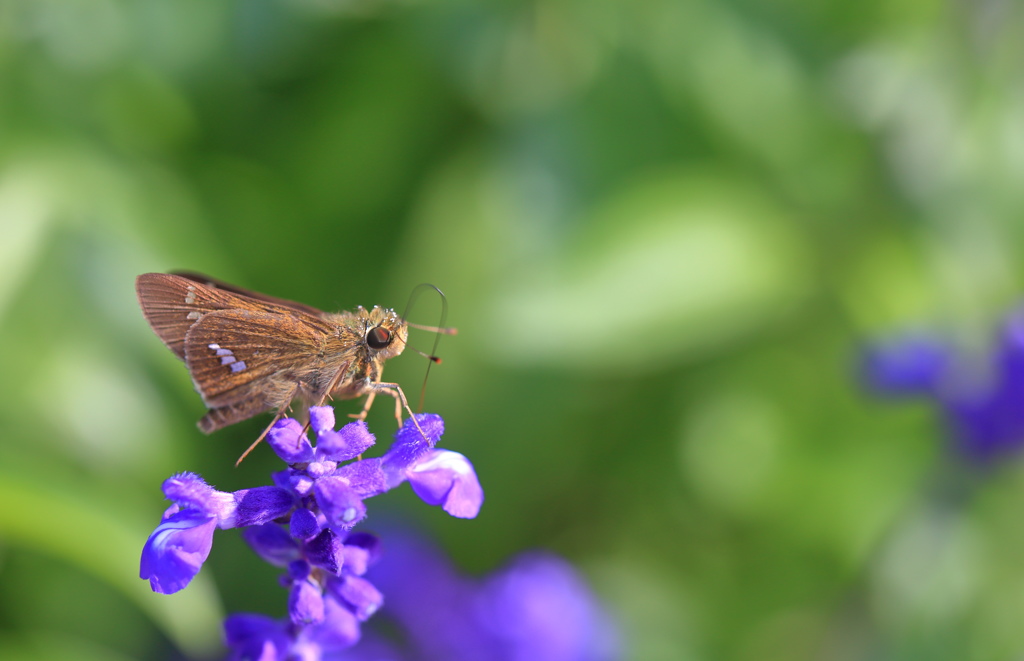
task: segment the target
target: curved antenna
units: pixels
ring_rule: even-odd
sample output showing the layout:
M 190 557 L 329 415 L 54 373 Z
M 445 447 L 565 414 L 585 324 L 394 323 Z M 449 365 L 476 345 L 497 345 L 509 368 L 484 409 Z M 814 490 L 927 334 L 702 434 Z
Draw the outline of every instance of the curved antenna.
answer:
M 412 327 L 436 332 L 435 338 L 431 353 L 427 356 L 429 360 L 422 387 L 418 408 L 422 412 L 425 395 L 426 384 L 429 376 L 430 369 L 435 362 L 440 362 L 436 355 L 441 334 L 455 334 L 455 329 L 445 328 L 448 310 L 448 305 L 446 296 L 439 288 L 429 283 L 421 283 L 414 288 L 401 318 L 405 322 Z M 409 311 L 420 295 L 426 289 L 432 289 L 439 295 L 441 302 L 441 316 L 437 327 L 426 327 L 414 324 L 410 324 L 406 321 Z

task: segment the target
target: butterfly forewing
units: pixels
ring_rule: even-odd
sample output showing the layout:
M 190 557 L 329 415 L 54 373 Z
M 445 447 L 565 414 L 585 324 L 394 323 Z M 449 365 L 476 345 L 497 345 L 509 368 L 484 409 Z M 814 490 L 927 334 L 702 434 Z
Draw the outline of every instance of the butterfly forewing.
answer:
M 318 318 L 293 312 L 286 316 L 255 310 L 234 309 L 208 313 L 195 323 L 187 333 L 184 345 L 185 360 L 197 388 L 210 408 L 230 406 L 252 398 L 258 392 L 262 392 L 268 406 L 282 406 L 290 402 L 294 384 L 311 380 L 321 365 L 310 357 L 322 356 L 331 327 Z M 281 388 L 267 387 L 275 381 L 281 382 Z
M 270 304 L 204 285 L 195 281 L 169 274 L 150 273 L 141 275 L 136 279 L 136 289 L 139 301 L 147 321 L 163 342 L 181 359 L 185 358 L 185 338 L 188 331 L 196 322 L 208 313 L 220 310 L 245 309 L 272 311 L 267 309 Z
M 233 285 L 198 273 L 186 271 L 175 271 L 171 275 L 178 276 L 210 288 L 232 293 L 261 302 L 289 308 L 314 316 L 324 316 L 323 312 L 317 308 L 293 301 L 272 296 Z

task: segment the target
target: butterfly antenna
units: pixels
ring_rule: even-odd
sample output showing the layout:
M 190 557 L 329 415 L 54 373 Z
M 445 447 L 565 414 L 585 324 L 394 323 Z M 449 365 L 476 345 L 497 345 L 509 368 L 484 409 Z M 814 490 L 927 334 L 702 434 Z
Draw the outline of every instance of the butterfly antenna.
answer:
M 422 283 L 413 289 L 402 317 L 403 321 L 407 320 L 408 313 L 422 292 L 427 289 L 432 289 L 439 295 L 441 303 L 441 313 L 439 322 L 436 327 L 423 326 L 406 322 L 411 327 L 435 332 L 435 338 L 431 353 L 425 356 L 429 359 L 422 387 L 417 410 L 422 411 L 425 397 L 426 385 L 432 365 L 436 363 L 440 363 L 440 359 L 436 356 L 440 338 L 442 334 L 453 335 L 457 333 L 456 329 L 445 327 L 448 311 L 448 305 L 446 295 L 437 287 L 428 283 Z

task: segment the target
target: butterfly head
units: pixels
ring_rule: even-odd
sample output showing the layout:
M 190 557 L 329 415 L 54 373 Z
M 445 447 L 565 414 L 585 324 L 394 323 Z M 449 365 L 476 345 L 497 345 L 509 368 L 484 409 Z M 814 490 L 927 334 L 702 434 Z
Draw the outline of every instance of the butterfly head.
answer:
M 370 354 L 382 359 L 386 359 L 400 355 L 405 348 L 408 336 L 408 325 L 391 309 L 376 306 L 364 317 L 364 327 L 363 342 Z

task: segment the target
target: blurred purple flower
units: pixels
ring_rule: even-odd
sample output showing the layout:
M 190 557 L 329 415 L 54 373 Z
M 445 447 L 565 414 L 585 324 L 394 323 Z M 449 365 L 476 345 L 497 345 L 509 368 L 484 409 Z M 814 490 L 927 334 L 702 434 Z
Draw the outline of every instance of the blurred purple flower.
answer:
M 922 334 L 909 334 L 868 346 L 864 351 L 862 363 L 862 373 L 867 386 L 874 391 L 888 395 L 913 395 L 935 393 L 947 375 L 952 361 L 952 348 L 937 338 Z
M 139 576 L 150 581 L 153 591 L 169 594 L 182 589 L 194 578 L 211 551 L 214 528 L 243 528 L 243 538 L 265 561 L 288 570 L 281 582 L 289 592 L 287 617 L 283 622 L 253 614 L 234 615 L 225 622 L 225 634 L 234 658 L 315 660 L 354 644 L 360 637 L 359 623 L 373 615 L 383 603 L 382 593 L 363 576 L 379 555 L 379 542 L 373 535 L 350 532 L 366 515 L 364 500 L 408 481 L 428 504 L 443 506 L 451 515 L 465 518 L 477 515 L 484 497 L 472 465 L 459 453 L 433 449 L 445 428 L 440 416 L 422 413 L 399 429 L 391 449 L 381 458 L 356 459 L 376 442 L 363 421 L 352 422 L 334 431 L 335 418 L 331 407 L 310 408 L 310 426 L 318 437 L 315 448 L 297 421 L 285 418 L 277 422 L 267 436 L 270 447 L 290 466 L 273 475 L 274 485 L 228 493 L 215 490 L 192 472 L 171 476 L 163 485 L 164 494 L 173 502 L 143 548 Z
M 886 395 L 924 395 L 934 400 L 946 420 L 955 450 L 963 456 L 977 463 L 986 463 L 1024 448 L 1024 308 L 1008 316 L 1000 330 L 994 347 L 983 365 L 974 364 L 952 347 L 933 338 L 907 337 L 873 347 L 865 353 L 863 367 L 866 381 L 873 390 Z
M 480 581 L 457 574 L 447 559 L 434 547 L 412 536 L 391 535 L 387 554 L 370 572 L 373 582 L 388 594 L 388 603 L 380 616 L 391 618 L 402 632 L 406 647 L 400 652 L 373 635 L 335 659 L 353 661 L 431 661 L 607 661 L 618 657 L 618 637 L 613 623 L 579 574 L 565 561 L 548 553 L 534 552 L 519 555 L 511 564 Z

